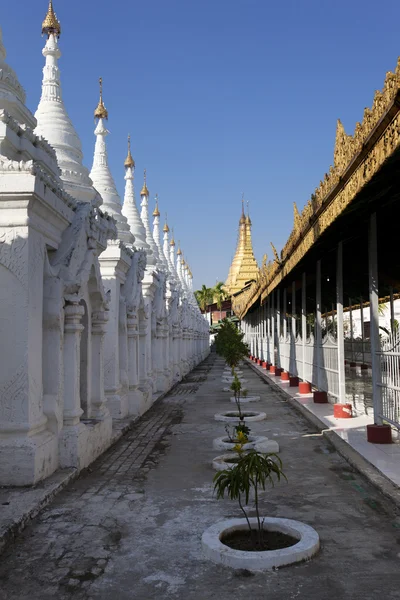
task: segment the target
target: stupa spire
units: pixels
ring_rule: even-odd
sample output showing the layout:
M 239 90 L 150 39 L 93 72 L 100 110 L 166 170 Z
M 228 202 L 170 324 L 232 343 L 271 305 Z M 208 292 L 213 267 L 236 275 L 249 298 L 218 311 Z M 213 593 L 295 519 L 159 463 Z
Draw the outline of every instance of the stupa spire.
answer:
M 94 115 L 95 119 L 101 119 L 108 120 L 108 112 L 104 104 L 103 97 L 103 81 L 101 76 L 99 79 L 100 95 L 99 102 L 94 112 Z
M 169 259 L 170 267 L 172 270 L 173 276 L 177 284 L 180 284 L 176 266 L 175 251 L 175 242 L 173 229 L 172 228 L 171 235 L 171 239 L 169 247 Z
M 41 98 L 35 116 L 37 120 L 36 134 L 44 137 L 53 147 L 56 153 L 65 190 L 77 200 L 92 203 L 96 205 L 102 202 L 100 196 L 93 187 L 88 170 L 83 164 L 82 146 L 78 135 L 68 115 L 62 99 L 60 76 L 58 61 L 61 56 L 58 41 L 61 31 L 60 23 L 55 15 L 52 2 L 50 0 L 48 12 L 42 25 L 42 33 L 47 35 L 46 43 L 42 52 L 45 59 L 45 65 L 43 71 L 43 77 Z
M 53 8 L 53 4 L 52 0 L 50 0 L 47 13 L 45 18 L 42 24 L 42 35 L 46 34 L 48 38 L 52 34 L 56 35 L 58 39 L 61 34 L 61 26 L 58 20 Z
M 100 98 L 99 103 L 94 112 L 95 117 L 98 121 L 94 132 L 96 139 L 92 169 L 90 175 L 97 190 L 101 195 L 103 202 L 103 208 L 115 218 L 118 234 L 118 238 L 128 245 L 133 245 L 135 238 L 131 231 L 126 218 L 122 213 L 121 199 L 117 191 L 115 183 L 109 168 L 106 144 L 105 138 L 109 133 L 104 124 L 104 120 L 108 118 L 108 113 L 104 105 L 102 94 L 102 78 L 99 79 L 100 89 Z
M 239 222 L 239 233 L 237 247 L 229 272 L 228 277 L 225 283 L 225 287 L 229 294 L 235 293 L 241 290 L 245 286 L 246 282 L 256 278 L 258 272 L 258 268 L 253 251 L 251 237 L 251 223 L 249 211 L 246 218 L 244 207 L 244 194 L 242 197 L 242 210 Z
M 171 279 L 175 281 L 175 271 L 172 261 L 171 263 L 170 250 L 169 234 L 170 230 L 167 221 L 167 213 L 165 219 L 165 224 L 163 228 L 163 252 L 166 259 L 167 267 L 170 274 Z
M 122 209 L 122 213 L 126 218 L 131 231 L 135 238 L 135 246 L 138 248 L 143 248 L 148 255 L 152 253 L 149 245 L 146 240 L 146 231 L 142 221 L 136 204 L 134 188 L 134 178 L 135 162 L 131 153 L 131 140 L 129 134 L 128 139 L 128 152 L 127 157 L 124 162 L 125 172 L 125 190 L 124 201 Z
M 145 229 L 146 241 L 152 252 L 151 255 L 149 252 L 147 263 L 155 268 L 158 264 L 159 260 L 158 248 L 154 240 L 152 232 L 150 226 L 148 206 L 149 196 L 149 191 L 146 182 L 147 178 L 146 169 L 144 171 L 144 183 L 141 192 L 141 212 L 140 217 Z
M 156 208 L 153 213 L 154 217 L 153 224 L 153 237 L 158 250 L 159 261 L 159 265 L 164 271 L 168 270 L 168 265 L 166 257 L 163 248 L 161 244 L 160 227 L 160 212 L 158 208 L 158 196 L 157 193 L 155 197 L 156 203 Z

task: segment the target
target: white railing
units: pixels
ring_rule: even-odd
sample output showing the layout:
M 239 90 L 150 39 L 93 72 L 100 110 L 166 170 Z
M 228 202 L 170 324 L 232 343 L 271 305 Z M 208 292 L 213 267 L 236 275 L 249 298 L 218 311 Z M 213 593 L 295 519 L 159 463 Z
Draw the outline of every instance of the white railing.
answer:
M 339 397 L 339 376 L 338 353 L 338 347 L 337 340 L 328 333 L 322 340 L 321 362 L 320 366 L 318 382 L 319 389 L 327 392 L 331 395 L 337 398 Z
M 382 409 L 380 417 L 400 429 L 400 331 L 398 330 L 392 334 L 381 343 L 381 350 L 378 354 L 380 358 L 380 383 L 378 384 L 381 388 L 381 403 Z
M 286 371 L 290 372 L 290 357 L 291 345 L 291 341 L 289 336 L 285 337 L 287 338 L 281 337 L 280 340 L 280 359 L 281 367 Z

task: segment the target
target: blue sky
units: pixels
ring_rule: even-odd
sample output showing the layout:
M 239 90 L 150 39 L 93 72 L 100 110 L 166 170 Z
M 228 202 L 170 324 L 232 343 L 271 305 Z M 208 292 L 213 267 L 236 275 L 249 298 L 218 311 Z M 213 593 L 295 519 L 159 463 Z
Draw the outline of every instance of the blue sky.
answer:
M 123 172 L 127 133 L 131 133 L 133 154 L 136 161 L 136 191 L 141 189 L 143 168 L 147 167 L 150 195 L 158 193 L 162 214 L 166 211 L 193 272 L 196 287 L 226 278 L 235 247 L 242 192 L 250 203 L 255 254 L 259 263 L 265 251 L 271 257 L 270 240 L 280 250 L 292 229 L 294 200 L 301 209 L 332 162 L 337 117 L 341 119 L 347 132 L 352 134 L 357 120 L 361 120 L 365 106 L 371 106 L 375 88 L 382 88 L 386 70 L 394 70 L 400 49 L 398 26 L 400 13 L 399 2 L 363 0 L 288 0 L 279 3 L 266 0 L 156 0 L 120 2 L 85 0 L 54 0 L 54 6 L 62 25 L 60 70 L 65 104 L 82 140 L 86 166 L 91 167 L 94 144 L 93 111 L 98 101 L 98 76 L 104 77 L 104 99 L 109 112 L 108 148 L 111 168 L 121 195 L 124 187 Z M 28 93 L 27 105 L 34 111 L 39 101 L 43 62 L 41 24 L 47 9 L 47 0 L 21 0 L 8 4 L 0 19 L 8 60 Z

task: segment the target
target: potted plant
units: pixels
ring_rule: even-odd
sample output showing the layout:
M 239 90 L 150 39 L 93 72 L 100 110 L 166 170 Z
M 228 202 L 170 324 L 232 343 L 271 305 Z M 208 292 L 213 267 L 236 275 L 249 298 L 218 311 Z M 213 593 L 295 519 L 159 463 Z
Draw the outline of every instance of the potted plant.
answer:
M 223 499 L 226 495 L 232 500 L 236 500 L 245 518 L 239 519 L 231 519 L 215 524 L 205 531 L 202 537 L 202 545 L 206 557 L 218 563 L 235 568 L 253 571 L 261 571 L 311 558 L 319 550 L 319 537 L 316 531 L 308 525 L 289 519 L 268 518 L 260 516 L 259 495 L 269 484 L 273 485 L 286 477 L 282 469 L 282 462 L 276 454 L 265 455 L 254 450 L 244 453 L 238 447 L 238 458 L 236 464 L 217 473 L 214 478 L 214 488 L 218 499 Z M 254 500 L 256 517 L 249 517 L 247 506 L 251 496 Z

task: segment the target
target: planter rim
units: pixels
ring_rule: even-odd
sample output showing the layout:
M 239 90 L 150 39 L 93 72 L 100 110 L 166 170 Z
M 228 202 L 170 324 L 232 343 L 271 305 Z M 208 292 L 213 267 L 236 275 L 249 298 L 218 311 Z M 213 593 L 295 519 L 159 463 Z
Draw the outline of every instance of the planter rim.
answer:
M 265 530 L 277 531 L 290 535 L 300 541 L 290 547 L 278 550 L 253 552 L 236 550 L 230 548 L 221 542 L 221 537 L 235 530 L 247 530 L 248 526 L 245 519 L 231 519 L 218 522 L 207 529 L 202 535 L 202 545 L 205 556 L 212 561 L 236 569 L 246 569 L 250 571 L 264 571 L 310 559 L 320 549 L 319 534 L 311 526 L 298 521 L 282 518 L 267 518 L 263 519 Z M 257 519 L 253 517 L 249 519 L 251 525 L 257 527 Z
M 213 440 L 213 448 L 217 450 L 225 450 L 229 451 L 232 450 L 236 443 L 230 442 L 228 436 L 222 436 Z M 243 450 L 253 449 L 255 444 L 262 443 L 269 439 L 265 436 L 258 436 L 250 435 L 247 442 L 243 445 Z
M 255 402 L 260 400 L 260 396 L 248 396 L 246 397 L 240 398 L 240 403 L 244 403 Z M 231 397 L 230 400 L 233 403 L 237 402 L 236 401 L 235 397 Z
M 219 421 L 232 422 L 236 422 L 239 418 L 239 413 L 236 411 L 225 411 L 228 413 L 233 413 L 231 417 L 223 413 L 218 413 L 214 415 L 215 420 Z M 266 413 L 257 411 L 248 411 L 256 414 L 250 416 L 246 416 L 244 419 L 245 422 L 251 422 L 264 420 L 267 416 Z

